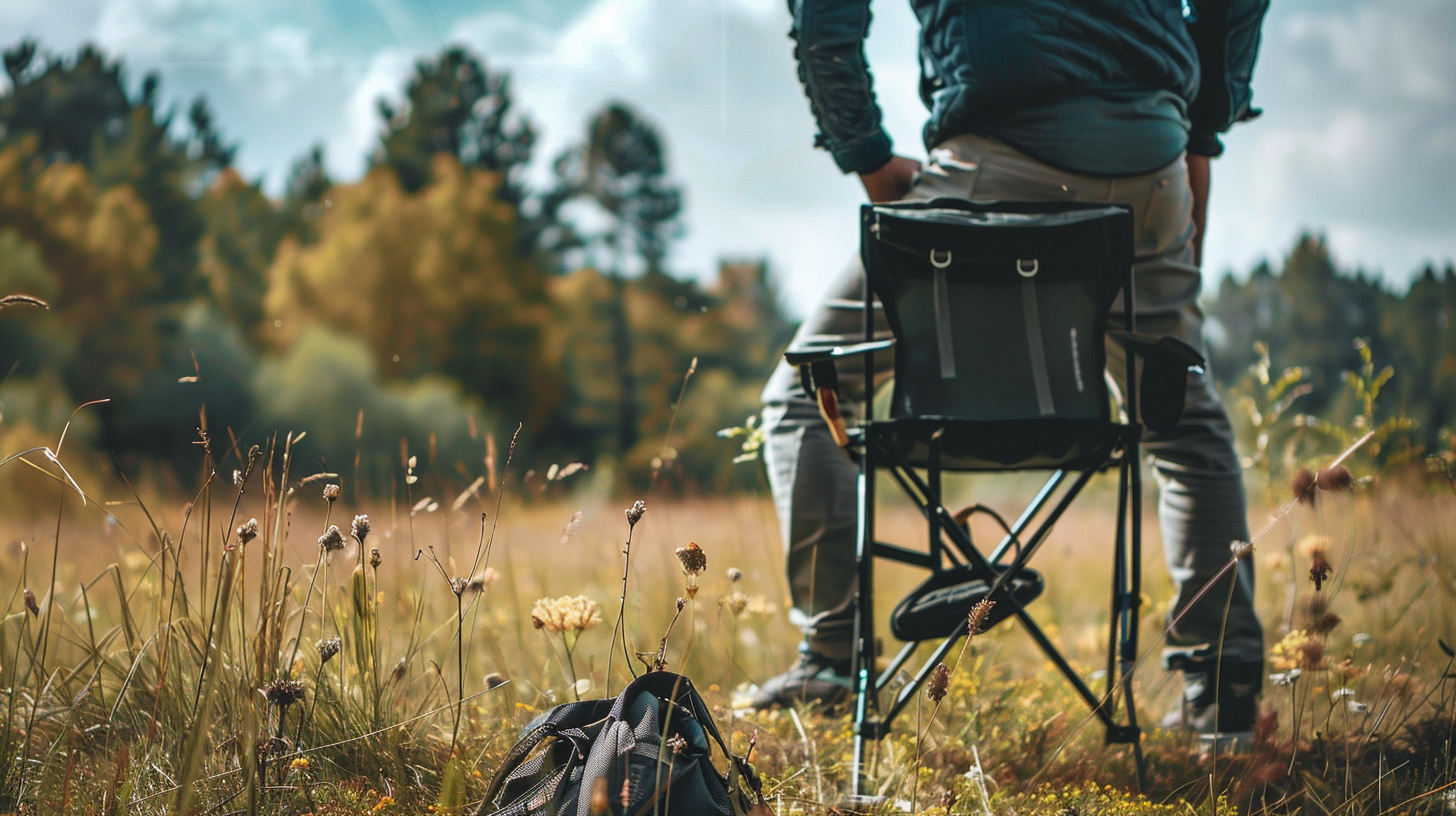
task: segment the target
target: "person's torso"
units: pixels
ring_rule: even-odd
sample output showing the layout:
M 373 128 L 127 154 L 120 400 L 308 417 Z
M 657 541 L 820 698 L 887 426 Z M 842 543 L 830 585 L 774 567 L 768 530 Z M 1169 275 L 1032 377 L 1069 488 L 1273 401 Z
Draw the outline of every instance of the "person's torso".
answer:
M 931 113 L 924 136 L 928 147 L 965 132 L 994 136 L 1042 161 L 1079 173 L 1114 176 L 1144 173 L 1175 159 L 1187 144 L 1186 105 L 1196 94 L 1198 79 L 1197 55 L 1183 16 L 1181 0 L 911 0 L 920 24 L 921 95 Z

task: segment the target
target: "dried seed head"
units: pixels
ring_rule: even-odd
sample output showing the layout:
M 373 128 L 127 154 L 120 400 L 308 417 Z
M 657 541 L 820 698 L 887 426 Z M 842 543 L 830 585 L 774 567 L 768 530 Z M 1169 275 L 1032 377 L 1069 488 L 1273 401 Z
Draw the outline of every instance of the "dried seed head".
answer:
M 1316 591 L 1321 591 L 1324 583 L 1328 578 L 1332 570 L 1330 563 L 1321 554 L 1312 559 L 1309 574 L 1310 580 L 1314 583 Z
M 948 693 L 950 670 L 944 663 L 940 663 L 935 668 L 927 684 L 926 692 L 928 699 L 937 704 L 941 702 Z
M 671 750 L 674 755 L 682 755 L 687 749 L 687 740 L 679 734 L 675 734 L 667 739 L 666 744 Z
M 237 528 L 236 533 L 239 543 L 245 545 L 249 543 L 258 536 L 259 527 L 258 521 L 254 518 L 250 518 L 249 520 Z
M 382 557 L 379 548 L 371 548 L 370 552 L 369 563 L 372 568 L 377 570 L 382 561 Z
M 968 625 L 967 634 L 971 637 L 981 632 L 985 621 L 995 603 L 986 597 L 973 606 L 968 616 Z
M 1322 636 L 1327 635 L 1341 623 L 1341 619 L 1337 614 L 1326 612 L 1310 622 L 1308 629 L 1313 633 Z
M 332 503 L 339 498 L 341 490 L 339 485 L 335 483 L 330 483 L 323 486 L 323 497 L 327 502 Z
M 391 679 L 396 682 L 402 679 L 407 672 L 408 666 L 408 660 L 404 657 L 400 657 L 396 663 L 391 673 Z
M 735 583 L 742 579 L 743 575 L 742 571 L 735 567 L 727 569 L 727 576 L 729 581 Z
M 1316 476 L 1307 469 L 1301 469 L 1293 478 L 1291 482 L 1291 492 L 1297 501 L 1313 505 L 1315 497 Z
M 629 524 L 629 530 L 634 527 L 641 519 L 645 511 L 645 501 L 639 500 L 634 502 L 632 506 L 626 510 L 626 517 Z
M 318 546 L 327 553 L 331 553 L 343 549 L 344 545 L 343 537 L 339 529 L 336 525 L 330 525 L 326 532 L 318 538 Z
M 465 578 L 456 576 L 450 579 L 449 582 L 452 592 L 458 597 L 462 596 L 468 584 Z
M 1316 475 L 1316 485 L 1318 489 L 1326 491 L 1341 491 L 1348 490 L 1353 484 L 1353 477 L 1348 468 L 1343 465 L 1334 465 L 1320 470 Z
M 706 570 L 707 560 L 705 552 L 695 542 L 691 542 L 685 547 L 676 549 L 676 555 L 680 562 L 685 575 L 695 576 Z
M 341 639 L 336 636 L 317 642 L 316 648 L 321 660 L 321 665 L 327 664 L 332 658 L 338 655 L 341 650 Z
M 351 525 L 351 533 L 362 545 L 371 531 L 371 524 L 367 515 L 356 515 Z
M 1240 541 L 1235 541 L 1230 544 L 1231 555 L 1236 560 L 1241 560 L 1250 557 L 1254 551 L 1253 543 Z
M 262 691 L 270 705 L 283 709 L 303 699 L 305 690 L 302 682 L 279 678 L 263 687 Z
M 537 601 L 530 614 L 533 626 L 553 633 L 580 632 L 601 622 L 601 616 L 596 602 L 582 595 L 553 598 L 544 598 Z
M 503 675 L 496 672 L 488 673 L 484 678 L 484 683 L 487 689 L 494 689 L 499 687 L 507 682 L 507 678 Z
M 36 597 L 31 589 L 25 588 L 23 592 L 24 604 L 26 608 L 33 616 L 38 617 L 40 612 Z

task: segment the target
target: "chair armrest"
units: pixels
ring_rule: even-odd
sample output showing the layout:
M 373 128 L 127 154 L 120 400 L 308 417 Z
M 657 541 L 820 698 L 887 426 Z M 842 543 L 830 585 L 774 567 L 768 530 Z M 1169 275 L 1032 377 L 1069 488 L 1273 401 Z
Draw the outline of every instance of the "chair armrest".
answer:
M 859 343 L 846 346 L 818 347 L 802 347 L 798 349 L 790 349 L 785 352 L 785 360 L 792 365 L 802 365 L 831 360 L 849 356 L 885 350 L 893 347 L 895 341 L 892 337 L 886 339 Z
M 1141 357 L 1144 362 L 1139 383 L 1139 406 L 1142 423 L 1154 431 L 1164 433 L 1173 431 L 1180 422 L 1184 408 L 1187 386 L 1187 377 L 1191 370 L 1202 374 L 1203 357 L 1198 351 L 1186 343 L 1172 336 L 1155 336 L 1132 332 L 1112 331 L 1110 335 L 1122 344 L 1128 354 Z

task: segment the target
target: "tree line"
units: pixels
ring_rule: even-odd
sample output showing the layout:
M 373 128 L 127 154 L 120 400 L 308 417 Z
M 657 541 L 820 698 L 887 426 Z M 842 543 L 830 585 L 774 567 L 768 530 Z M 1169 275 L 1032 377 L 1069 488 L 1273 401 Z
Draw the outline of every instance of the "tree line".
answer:
M 363 179 L 343 183 L 328 176 L 322 147 L 314 147 L 294 163 L 281 196 L 271 197 L 232 166 L 237 147 L 220 131 L 205 97 L 181 109 L 163 102 L 155 74 L 130 91 L 122 62 L 89 45 L 70 55 L 46 54 L 26 40 L 3 54 L 9 85 L 0 96 L 0 294 L 21 292 L 47 300 L 50 311 L 5 310 L 0 319 L 0 452 L 59 435 L 76 404 L 106 399 L 78 415 L 70 437 L 110 456 L 109 466 L 191 476 L 200 426 L 219 456 L 293 432 L 296 461 L 354 477 L 368 490 L 387 492 L 406 462 L 463 480 L 501 464 L 514 437 L 518 472 L 574 462 L 592 463 L 611 485 L 657 471 L 669 489 L 717 490 L 757 483 L 757 475 L 730 465 L 734 446 L 714 436 L 756 410 L 757 392 L 791 331 L 764 260 L 725 261 L 707 286 L 673 273 L 670 246 L 681 233 L 682 190 L 670 174 L 666 143 L 652 123 L 627 104 L 611 103 L 591 117 L 581 140 L 553 159 L 551 181 L 535 189 L 524 181 L 538 129 L 516 106 L 509 77 L 460 47 L 418 62 L 398 102 L 379 101 L 380 135 Z M 677 405 L 682 381 L 696 359 L 687 399 Z
M 581 139 L 551 160 L 549 182 L 532 186 L 524 174 L 534 155 L 538 129 L 517 107 L 509 76 L 463 48 L 450 48 L 417 63 L 398 101 L 378 103 L 380 134 L 361 180 L 341 183 L 328 175 L 321 146 L 295 161 L 281 195 L 271 197 L 232 165 L 237 147 L 220 131 L 205 97 L 181 107 L 164 101 L 155 74 L 129 88 L 122 62 L 88 45 L 69 55 L 47 54 L 25 40 L 3 53 L 8 85 L 0 95 L 0 294 L 22 293 L 45 299 L 50 311 L 6 309 L 0 320 L 0 455 L 56 440 L 82 402 L 109 400 L 76 415 L 68 438 L 97 452 L 98 468 L 190 481 L 200 426 L 221 457 L 293 432 L 296 462 L 351 477 L 367 491 L 388 492 L 407 463 L 463 481 L 501 464 L 514 437 L 519 473 L 534 469 L 541 490 L 572 462 L 588 463 L 608 487 L 643 481 L 655 471 L 668 489 L 719 490 L 759 485 L 758 470 L 731 464 L 740 443 L 715 436 L 756 411 L 758 391 L 792 332 L 764 260 L 724 261 L 710 286 L 673 273 L 670 248 L 681 233 L 682 188 L 672 179 L 664 137 L 640 112 L 616 102 L 591 115 Z M 1346 375 L 1370 364 L 1393 371 L 1372 422 L 1399 415 L 1413 445 L 1448 448 L 1456 411 L 1456 269 L 1427 267 L 1403 293 L 1360 271 L 1342 271 L 1319 236 L 1305 235 L 1278 266 L 1266 263 L 1205 290 L 1212 368 L 1246 432 L 1253 376 L 1296 372 L 1289 410 L 1349 423 L 1364 410 Z M 681 406 L 682 381 L 697 361 Z

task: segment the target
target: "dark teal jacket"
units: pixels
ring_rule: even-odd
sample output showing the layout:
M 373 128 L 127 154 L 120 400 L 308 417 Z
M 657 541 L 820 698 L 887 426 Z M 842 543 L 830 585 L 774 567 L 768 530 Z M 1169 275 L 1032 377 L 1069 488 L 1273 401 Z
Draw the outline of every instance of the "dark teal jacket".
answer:
M 959 134 L 984 132 L 1007 113 L 1053 102 L 1066 96 L 1108 90 L 1148 89 L 1173 91 L 1188 104 L 1191 152 L 1216 156 L 1222 149 L 1217 137 L 1233 123 L 1258 114 L 1250 105 L 1250 84 L 1266 0 L 910 0 L 920 23 L 921 96 L 931 113 L 923 134 L 927 148 Z M 870 0 L 789 0 L 800 76 L 820 129 L 818 140 L 844 172 L 867 172 L 882 166 L 891 156 L 891 142 L 883 127 L 862 45 L 870 23 Z

